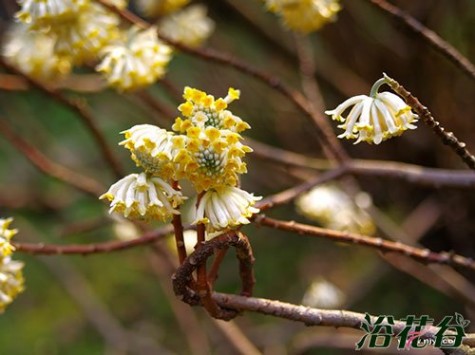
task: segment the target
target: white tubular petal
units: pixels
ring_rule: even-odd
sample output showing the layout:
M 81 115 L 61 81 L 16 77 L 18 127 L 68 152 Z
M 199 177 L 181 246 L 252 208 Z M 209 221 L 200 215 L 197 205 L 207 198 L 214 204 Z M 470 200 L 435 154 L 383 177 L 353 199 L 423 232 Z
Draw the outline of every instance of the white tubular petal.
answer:
M 373 116 L 373 120 L 374 134 L 373 141 L 376 145 L 381 143 L 383 139 L 383 135 L 380 123 L 378 117 L 378 115 L 376 105 L 372 105 L 371 110 L 371 115 Z

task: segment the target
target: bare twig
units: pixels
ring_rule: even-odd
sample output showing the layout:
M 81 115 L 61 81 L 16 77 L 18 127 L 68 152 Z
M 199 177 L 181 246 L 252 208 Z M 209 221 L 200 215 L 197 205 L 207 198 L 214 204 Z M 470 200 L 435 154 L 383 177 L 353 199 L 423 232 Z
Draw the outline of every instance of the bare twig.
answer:
M 425 41 L 433 48 L 447 58 L 465 73 L 473 80 L 475 80 L 475 67 L 473 63 L 465 57 L 454 47 L 435 33 L 435 32 L 426 27 L 413 17 L 396 6 L 387 2 L 386 0 L 366 0 L 392 16 L 407 27 L 412 32 L 423 39 Z
M 208 280 L 212 288 L 214 284 L 218 277 L 218 272 L 222 262 L 224 259 L 228 250 L 228 248 L 222 248 L 224 249 L 219 249 L 215 250 L 215 257 L 211 266 L 210 270 L 208 274 Z
M 444 128 L 440 124 L 432 115 L 426 107 L 420 103 L 418 99 L 414 96 L 395 80 L 387 76 L 385 76 L 388 83 L 393 90 L 403 97 L 407 104 L 412 107 L 414 111 L 418 114 L 421 120 L 432 129 L 437 136 L 441 139 L 444 144 L 449 146 L 461 158 L 464 163 L 472 169 L 475 170 L 475 157 L 468 151 L 464 142 L 459 141 L 455 135 L 451 132 L 446 132 Z
M 184 230 L 180 214 L 174 214 L 172 218 L 172 224 L 174 229 L 174 233 L 176 244 L 179 260 L 179 262 L 181 265 L 187 256 L 187 252 L 186 250 L 184 236 L 183 232 Z M 176 190 L 181 190 L 181 189 L 177 181 L 172 181 L 172 187 Z
M 393 242 L 379 238 L 369 237 L 353 233 L 341 232 L 298 223 L 291 221 L 283 221 L 266 217 L 263 215 L 259 215 L 254 218 L 255 223 L 262 225 L 299 234 L 328 239 L 339 242 L 348 243 L 365 246 L 376 249 L 382 252 L 392 252 L 405 255 L 421 262 L 426 263 L 433 263 L 453 265 L 464 267 L 475 271 L 475 261 L 470 258 L 447 252 L 436 253 L 427 249 L 416 248 L 399 242 Z
M 0 57 L 0 66 L 3 66 L 6 70 L 22 77 L 28 82 L 28 84 L 44 93 L 57 102 L 74 112 L 79 117 L 94 139 L 102 154 L 104 159 L 117 177 L 122 177 L 122 169 L 118 161 L 110 149 L 102 134 L 96 124 L 95 120 L 85 102 L 84 101 L 74 100 L 68 98 L 59 92 L 51 88 L 45 84 L 29 76 L 21 71 L 17 68 L 7 63 L 4 58 Z
M 17 149 L 38 169 L 44 173 L 68 184 L 83 192 L 96 197 L 104 191 L 104 188 L 96 181 L 86 176 L 84 176 L 50 160 L 32 145 L 14 132 L 7 123 L 7 121 L 4 117 L 0 117 L 0 134 L 2 135 Z
M 49 85 L 54 85 L 54 89 L 68 89 L 76 92 L 91 93 L 100 92 L 106 88 L 106 83 L 98 74 L 79 74 L 81 75 L 72 74 Z M 22 91 L 29 90 L 31 85 L 24 79 L 26 78 L 16 75 L 0 73 L 0 90 L 17 91 Z

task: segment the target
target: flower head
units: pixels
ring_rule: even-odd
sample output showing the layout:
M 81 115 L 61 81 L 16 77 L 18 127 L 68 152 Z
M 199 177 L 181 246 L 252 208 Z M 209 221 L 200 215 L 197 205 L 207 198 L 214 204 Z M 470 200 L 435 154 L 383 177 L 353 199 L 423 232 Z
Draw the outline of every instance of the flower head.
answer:
M 74 17 L 60 24 L 51 27 L 49 33 L 56 37 L 55 52 L 61 55 L 70 55 L 76 63 L 79 63 L 96 58 L 100 51 L 113 41 L 119 38 L 120 33 L 118 27 L 120 20 L 118 16 L 97 3 L 90 3 L 74 16 Z
M 0 219 L 0 260 L 11 255 L 15 248 L 13 246 L 10 242 L 13 236 L 17 233 L 17 229 L 9 229 L 10 225 L 14 218 L 8 218 L 6 219 Z
M 24 280 L 22 272 L 22 269 L 24 265 L 23 263 L 18 261 L 13 261 L 10 257 L 6 257 L 0 260 L 0 313 L 2 313 L 5 309 L 17 296 L 20 293 L 24 290 Z
M 192 47 L 198 47 L 210 36 L 214 28 L 214 22 L 206 16 L 206 7 L 199 5 L 193 5 L 170 15 L 162 19 L 159 25 L 159 33 L 170 39 Z
M 127 40 L 122 40 L 118 44 L 107 46 L 102 52 L 104 57 L 101 63 L 97 66 L 97 70 L 105 75 L 110 86 L 123 90 L 134 90 L 151 84 L 160 78 L 164 76 L 166 66 L 171 59 L 172 49 L 158 40 L 155 27 L 142 31 L 135 27 L 128 31 Z
M 342 128 L 346 131 L 337 137 L 339 138 L 356 139 L 355 145 L 362 141 L 378 144 L 392 137 L 401 135 L 406 129 L 415 129 L 416 127 L 413 123 L 417 122 L 418 116 L 412 112 L 410 107 L 398 96 L 389 92 L 377 92 L 378 88 L 383 84 L 385 79 L 380 79 L 373 85 L 371 96 L 361 95 L 350 98 L 332 110 L 324 112 L 332 117 L 332 119 L 343 123 L 337 127 Z M 344 118 L 343 113 L 351 108 L 348 115 Z
M 235 132 L 241 132 L 251 127 L 247 123 L 237 116 L 233 115 L 227 108 L 230 103 L 240 98 L 240 91 L 229 87 L 228 93 L 226 97 L 217 99 L 203 91 L 189 87 L 185 87 L 183 96 L 186 102 L 177 107 L 186 119 L 177 118 L 172 128 L 174 130 L 181 133 L 185 133 L 190 127 L 194 126 L 202 128 L 213 127 L 219 129 L 226 129 Z
M 195 218 L 193 223 L 205 223 L 208 231 L 212 232 L 250 223 L 248 218 L 260 211 L 256 208 L 252 207 L 262 197 L 257 197 L 247 192 L 236 187 L 229 186 L 226 186 L 206 191 L 202 196 L 195 211 Z
M 186 137 L 176 135 L 172 132 L 165 130 L 153 125 L 145 124 L 134 126 L 128 130 L 124 131 L 125 139 L 120 144 L 130 151 L 133 159 L 137 165 L 143 168 L 145 172 L 166 179 L 174 178 L 175 174 L 174 160 L 179 151 L 185 148 Z
M 174 209 L 183 202 L 184 198 L 180 192 L 172 188 L 168 183 L 157 177 L 149 176 L 144 173 L 138 174 L 131 174 L 123 178 L 111 186 L 107 192 L 99 198 L 111 201 L 109 213 L 115 212 L 130 218 L 139 218 L 149 220 L 167 220 L 174 214 L 180 213 Z
M 319 29 L 327 23 L 335 20 L 337 12 L 341 10 L 341 7 L 338 0 L 266 0 L 266 4 L 269 11 L 275 12 L 281 16 L 285 26 L 293 30 L 304 33 L 308 33 Z
M 191 0 L 138 0 L 138 6 L 139 10 L 144 14 L 149 17 L 154 17 L 168 14 L 177 10 L 187 4 Z
M 5 37 L 5 42 L 2 49 L 2 54 L 9 63 L 15 66 L 23 72 L 37 79 L 44 80 L 52 80 L 69 73 L 71 69 L 71 61 L 69 56 L 60 56 L 54 53 L 55 39 L 41 31 L 35 31 L 29 30 L 28 26 L 22 23 L 17 23 L 11 25 Z
M 34 27 L 46 27 L 61 23 L 65 21 L 68 21 L 77 16 L 80 11 L 89 4 L 89 0 L 18 0 L 19 4 L 21 7 L 20 11 L 16 14 L 16 18 L 25 23 L 29 24 Z
M 369 197 L 363 193 L 357 195 L 355 199 L 356 203 L 343 191 L 334 185 L 318 186 L 298 198 L 296 201 L 297 210 L 303 215 L 308 218 L 315 221 L 326 228 L 341 231 L 359 233 L 369 235 L 375 233 L 375 227 L 372 219 L 366 211 L 361 207 L 367 207 L 370 203 Z

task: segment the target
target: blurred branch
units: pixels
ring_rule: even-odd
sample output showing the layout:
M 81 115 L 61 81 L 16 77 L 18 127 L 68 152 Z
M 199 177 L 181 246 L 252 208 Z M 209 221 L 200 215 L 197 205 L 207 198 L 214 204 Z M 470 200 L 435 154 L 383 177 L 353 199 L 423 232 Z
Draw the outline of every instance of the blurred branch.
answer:
M 102 91 L 106 88 L 106 83 L 98 74 L 73 74 L 54 82 L 50 84 L 53 89 L 67 89 L 73 91 L 87 93 L 94 93 Z M 15 75 L 0 73 L 0 90 L 17 91 L 22 91 L 29 90 L 31 86 L 27 80 L 23 77 Z
M 405 26 L 405 27 L 428 43 L 433 48 L 447 58 L 459 68 L 473 80 L 475 80 L 475 67 L 473 63 L 465 57 L 454 47 L 435 33 L 435 32 L 426 27 L 413 17 L 396 6 L 387 2 L 386 0 L 366 0 L 393 17 Z
M 69 99 L 61 93 L 51 88 L 45 84 L 29 76 L 21 71 L 17 68 L 7 63 L 4 58 L 0 56 L 0 66 L 4 67 L 6 70 L 22 77 L 28 82 L 28 84 L 44 93 L 55 101 L 66 107 L 77 115 L 88 130 L 95 141 L 104 159 L 117 177 L 122 177 L 122 169 L 118 161 L 110 149 L 103 135 L 97 126 L 95 120 L 86 104 L 83 100 L 73 99 Z
M 84 176 L 50 160 L 27 141 L 13 132 L 4 117 L 0 117 L 0 133 L 13 146 L 18 150 L 38 169 L 44 173 L 68 184 L 83 192 L 96 197 L 105 189 L 96 181 L 88 177 Z
M 472 171 L 462 170 L 450 170 L 424 167 L 417 165 L 398 162 L 371 160 L 365 160 L 353 159 L 346 163 L 346 168 L 349 173 L 356 175 L 385 177 L 401 179 L 411 183 L 428 186 L 443 187 L 448 187 L 471 188 L 475 187 L 475 175 Z M 265 144 L 246 137 L 246 143 L 254 149 L 253 156 L 264 159 L 277 162 L 285 165 L 317 170 L 328 170 L 334 168 L 335 164 L 326 160 L 309 157 Z
M 38 243 L 30 243 L 16 242 L 12 243 L 17 251 L 33 254 L 77 254 L 84 255 L 110 252 L 128 249 L 140 246 L 151 244 L 157 241 L 163 237 L 173 232 L 173 226 L 169 225 L 156 230 L 144 233 L 143 235 L 135 239 L 124 241 L 111 241 L 93 244 L 81 244 L 61 245 Z
M 449 146 L 462 160 L 469 168 L 475 170 L 475 157 L 468 151 L 464 142 L 459 141 L 455 135 L 451 132 L 446 132 L 444 128 L 440 124 L 432 115 L 428 109 L 420 103 L 418 99 L 414 96 L 395 80 L 386 76 L 385 77 L 390 87 L 397 93 L 402 96 L 408 105 L 412 107 L 414 111 L 418 114 L 421 120 L 432 129 L 437 136 L 441 139 L 444 144 Z
M 470 258 L 465 257 L 449 252 L 436 253 L 428 249 L 423 249 L 414 247 L 398 242 L 394 242 L 378 238 L 365 236 L 357 234 L 336 231 L 303 224 L 292 221 L 283 221 L 269 218 L 262 214 L 254 216 L 255 223 L 276 229 L 292 232 L 301 235 L 307 235 L 326 239 L 330 239 L 336 242 L 349 243 L 365 246 L 376 249 L 382 252 L 393 252 L 407 256 L 424 263 L 433 263 L 455 265 L 475 270 L 475 261 Z

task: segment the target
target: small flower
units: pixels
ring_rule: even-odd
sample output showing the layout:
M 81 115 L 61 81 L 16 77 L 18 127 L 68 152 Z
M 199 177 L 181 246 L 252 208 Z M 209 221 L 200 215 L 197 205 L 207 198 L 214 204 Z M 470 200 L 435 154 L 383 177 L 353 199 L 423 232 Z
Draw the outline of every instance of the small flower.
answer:
M 107 46 L 102 53 L 104 57 L 102 61 L 95 69 L 104 74 L 110 86 L 114 87 L 120 90 L 133 90 L 147 86 L 153 83 L 158 79 L 164 76 L 166 66 L 171 59 L 172 49 L 158 40 L 157 31 L 155 27 L 142 31 L 134 27 L 127 34 L 127 40 L 114 45 Z
M 123 178 L 111 186 L 107 192 L 99 198 L 111 201 L 109 213 L 115 212 L 123 215 L 127 218 L 139 218 L 149 220 L 151 219 L 164 221 L 170 218 L 174 214 L 180 214 L 175 208 L 184 202 L 184 198 L 180 192 L 172 188 L 168 183 L 157 177 L 151 177 L 144 173 L 138 174 L 131 174 Z
M 89 60 L 95 59 L 101 50 L 118 38 L 120 33 L 118 27 L 120 20 L 118 16 L 97 3 L 91 3 L 86 6 L 72 18 L 60 24 L 50 27 L 49 34 L 56 37 L 55 52 L 61 55 L 68 55 L 72 57 L 76 63 L 80 64 Z
M 164 18 L 160 23 L 158 28 L 160 34 L 174 41 L 179 42 L 192 47 L 198 47 L 210 36 L 214 28 L 214 22 L 206 16 L 206 7 L 199 5 L 194 5 L 172 14 Z
M 232 102 L 239 99 L 240 95 L 240 91 L 229 87 L 228 93 L 226 97 L 217 99 L 203 91 L 189 87 L 185 87 L 184 93 L 185 103 L 181 104 L 178 108 L 182 114 L 186 119 L 177 118 L 172 128 L 174 130 L 181 133 L 185 133 L 189 127 L 196 126 L 201 128 L 214 127 L 218 129 L 226 129 L 238 133 L 250 128 L 249 124 L 244 121 L 227 110 L 228 105 Z
M 175 172 L 173 161 L 178 152 L 185 147 L 185 136 L 177 136 L 172 133 L 153 125 L 145 124 L 134 126 L 128 130 L 122 132 L 125 136 L 125 140 L 119 143 L 132 152 L 132 158 L 138 166 L 142 167 L 147 173 L 158 176 L 164 179 L 169 179 L 174 178 Z
M 339 188 L 331 184 L 329 185 L 318 186 L 299 197 L 296 201 L 297 210 L 303 215 L 308 218 L 315 221 L 324 227 L 335 230 L 370 235 L 374 234 L 375 230 L 375 226 L 372 219 L 369 215 L 362 207 L 367 207 L 371 204 L 369 196 L 363 193 L 357 195 L 354 203 L 352 198 Z
M 13 261 L 10 257 L 6 257 L 0 260 L 0 313 L 2 313 L 5 309 L 17 296 L 20 293 L 24 290 L 24 280 L 22 272 L 22 269 L 24 265 L 23 263 L 18 261 Z
M 329 22 L 335 21 L 337 12 L 341 10 L 341 7 L 338 0 L 267 0 L 266 5 L 269 11 L 279 14 L 282 18 L 284 25 L 289 28 L 298 32 L 307 33 L 320 29 L 321 27 Z
M 15 66 L 23 72 L 37 79 L 44 80 L 52 80 L 69 73 L 71 69 L 71 61 L 69 56 L 59 56 L 54 53 L 55 39 L 43 32 L 29 30 L 27 25 L 21 23 L 11 24 L 5 37 L 5 41 L 2 50 L 2 54 L 9 63 Z
M 31 25 L 36 28 L 52 26 L 61 22 L 70 20 L 75 17 L 84 7 L 88 5 L 89 0 L 18 0 L 18 2 L 21 7 L 20 11 L 16 14 L 16 18 L 25 23 Z
M 399 97 L 393 93 L 387 92 L 378 93 L 377 91 L 381 85 L 385 83 L 385 78 L 377 81 L 373 86 L 370 96 L 361 95 L 350 98 L 338 106 L 334 110 L 326 111 L 325 113 L 332 116 L 332 119 L 344 123 L 337 127 L 342 128 L 346 131 L 338 138 L 357 139 L 354 145 L 362 141 L 378 144 L 392 137 L 401 135 L 406 129 L 415 129 L 416 127 L 413 123 L 417 122 L 418 116 L 412 112 L 410 107 Z M 343 118 L 343 113 L 350 108 L 352 107 L 348 115 Z
M 140 11 L 145 15 L 149 17 L 155 17 L 165 15 L 175 11 L 179 9 L 185 5 L 190 1 L 188 0 L 138 0 L 137 4 Z
M 13 236 L 17 233 L 17 229 L 8 229 L 14 218 L 8 218 L 6 219 L 0 219 L 0 261 L 5 257 L 10 256 L 15 249 L 10 242 Z
M 254 214 L 259 212 L 259 209 L 252 207 L 262 197 L 257 197 L 247 192 L 236 187 L 228 186 L 224 186 L 219 188 L 208 190 L 202 195 L 195 212 L 195 218 L 193 224 L 202 223 L 206 224 L 208 232 L 212 232 L 250 223 L 249 218 Z

